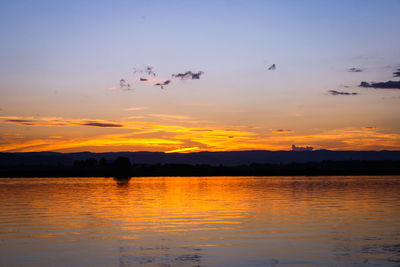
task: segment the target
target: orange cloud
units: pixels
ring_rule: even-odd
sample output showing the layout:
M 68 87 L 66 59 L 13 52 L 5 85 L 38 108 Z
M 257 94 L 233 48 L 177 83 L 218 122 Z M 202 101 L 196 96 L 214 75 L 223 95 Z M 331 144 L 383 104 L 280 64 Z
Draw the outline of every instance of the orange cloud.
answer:
M 191 147 L 187 148 L 187 147 L 185 148 L 181 148 L 173 150 L 167 151 L 165 152 L 168 153 L 185 153 L 198 152 L 202 150 L 198 147 Z
M 127 117 L 127 119 L 142 119 L 146 117 L 143 116 L 131 116 Z
M 132 111 L 145 110 L 149 108 L 147 107 L 142 107 L 144 106 L 140 107 L 133 107 L 123 109 L 126 111 Z
M 124 125 L 115 121 L 99 120 L 94 120 L 82 119 L 78 120 L 58 118 L 42 118 L 22 117 L 18 117 L 12 116 L 14 117 L 0 117 L 0 123 L 15 124 L 25 126 L 48 126 L 46 127 L 55 126 L 84 126 L 101 127 L 105 128 L 124 127 Z
M 287 133 L 291 133 L 295 132 L 291 130 L 280 129 L 276 129 L 271 132 L 276 133 L 283 134 Z
M 186 116 L 162 114 L 152 114 L 159 118 L 167 118 L 165 122 L 155 123 L 147 121 L 133 121 L 123 120 L 119 121 L 76 119 L 69 119 L 54 117 L 43 117 L 39 118 L 27 117 L 0 117 L 0 123 L 31 126 L 36 135 L 29 135 L 18 133 L 18 128 L 12 133 L 8 134 L 4 132 L 0 135 L 0 151 L 42 151 L 46 150 L 59 151 L 79 151 L 86 150 L 98 152 L 115 151 L 135 151 L 142 150 L 172 152 L 217 151 L 246 150 L 289 150 L 292 144 L 307 144 L 318 149 L 347 150 L 400 150 L 400 134 L 394 133 L 380 132 L 377 128 L 370 131 L 358 128 L 347 128 L 327 130 L 321 130 L 315 129 L 312 133 L 296 132 L 289 130 L 279 129 L 272 131 L 255 126 L 219 125 L 208 123 L 188 124 Z M 113 134 L 104 135 L 101 131 L 91 132 L 89 127 L 111 128 Z M 57 129 L 63 126 L 86 127 L 87 130 L 82 129 L 78 131 L 70 130 L 63 131 Z M 36 125 L 47 129 L 34 130 Z M 90 137 L 82 138 L 83 130 Z
M 190 117 L 181 115 L 177 115 L 161 114 L 148 114 L 151 116 L 163 119 L 168 119 L 181 120 L 185 120 L 190 119 Z

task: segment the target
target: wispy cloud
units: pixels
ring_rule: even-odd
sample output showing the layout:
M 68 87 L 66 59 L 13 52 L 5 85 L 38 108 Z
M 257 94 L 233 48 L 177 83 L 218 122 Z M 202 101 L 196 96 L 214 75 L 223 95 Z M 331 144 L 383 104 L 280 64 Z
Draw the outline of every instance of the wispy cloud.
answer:
M 146 117 L 143 116 L 131 116 L 127 117 L 127 119 L 142 119 Z
M 124 90 L 132 90 L 131 87 L 130 83 L 128 83 L 125 79 L 121 78 L 120 81 L 120 88 Z
M 185 79 L 189 79 L 193 80 L 196 79 L 200 79 L 200 76 L 204 74 L 203 70 L 196 73 L 197 72 L 187 71 L 183 73 L 172 74 L 172 77 L 177 78 L 184 80 Z
M 369 130 L 374 130 L 378 129 L 378 127 L 372 126 L 366 126 L 362 128 Z
M 114 86 L 112 87 L 104 88 L 107 90 L 115 90 L 118 88 Z
M 349 67 L 348 72 L 355 72 L 356 73 L 363 72 L 363 69 L 359 68 L 356 68 L 352 67 L 354 68 L 350 68 Z
M 327 91 L 332 95 L 357 95 L 360 93 L 354 92 L 347 92 L 332 90 Z
M 133 107 L 123 109 L 126 111 L 133 111 L 144 110 L 148 109 L 148 107 L 142 106 L 140 107 Z
M 122 124 L 112 123 L 108 123 L 92 121 L 86 121 L 88 122 L 84 122 L 78 125 L 86 126 L 103 127 L 124 127 L 124 125 Z
M 153 69 L 155 69 L 151 66 L 148 66 L 144 67 L 144 69 L 141 69 L 133 68 L 133 74 L 135 74 L 139 73 L 143 74 L 143 73 L 153 77 L 157 75 L 156 74 Z
M 188 147 L 180 148 L 168 151 L 165 152 L 167 153 L 185 153 L 198 152 L 202 150 L 200 148 L 196 146 L 197 147 Z
M 177 115 L 161 114 L 149 114 L 150 116 L 155 117 L 161 118 L 163 119 L 167 119 L 182 120 L 186 120 L 190 119 L 190 117 L 182 115 Z
M 25 125 L 30 126 L 34 125 L 34 121 L 33 120 L 19 119 L 6 119 L 5 122 L 9 123 L 13 123 L 21 125 Z
M 396 70 L 397 71 L 393 73 L 393 77 L 400 77 L 400 68 Z
M 283 129 L 276 129 L 271 131 L 274 133 L 277 133 L 282 134 L 287 133 L 291 133 L 295 132 L 293 130 Z
M 378 82 L 377 83 L 373 82 L 369 83 L 364 81 L 360 83 L 359 87 L 367 88 L 382 89 L 400 89 L 400 81 L 396 81 Z
M 0 123 L 4 123 L 20 125 L 25 126 L 38 126 L 49 127 L 53 126 L 57 127 L 68 126 L 88 126 L 95 127 L 110 128 L 123 127 L 125 126 L 121 123 L 113 121 L 99 120 L 91 120 L 81 119 L 79 120 L 59 118 L 49 118 L 43 117 L 41 118 L 23 117 L 10 116 L 6 117 L 2 116 L 4 117 L 0 117 Z
M 166 80 L 166 81 L 154 84 L 156 86 L 160 86 L 161 89 L 164 89 L 166 85 L 170 84 L 172 82 L 170 80 Z
M 225 126 L 189 127 L 173 124 L 153 124 L 149 122 L 124 122 L 124 133 L 94 136 L 87 138 L 73 138 L 69 137 L 57 138 L 43 138 L 27 139 L 23 136 L 0 136 L 0 151 L 79 151 L 86 149 L 93 151 L 119 151 L 123 150 L 140 151 L 144 150 L 153 151 L 183 152 L 198 151 L 219 151 L 260 149 L 275 150 L 289 150 L 292 144 L 307 144 L 319 149 L 323 148 L 341 150 L 380 150 L 385 149 L 400 150 L 400 133 L 383 133 L 373 129 L 369 130 L 357 128 L 350 128 L 327 130 L 314 130 L 314 134 L 296 134 L 292 131 L 292 134 L 257 133 L 247 126 Z M 284 133 L 291 130 L 279 129 L 278 133 Z M 132 129 L 129 133 L 125 132 L 127 128 Z

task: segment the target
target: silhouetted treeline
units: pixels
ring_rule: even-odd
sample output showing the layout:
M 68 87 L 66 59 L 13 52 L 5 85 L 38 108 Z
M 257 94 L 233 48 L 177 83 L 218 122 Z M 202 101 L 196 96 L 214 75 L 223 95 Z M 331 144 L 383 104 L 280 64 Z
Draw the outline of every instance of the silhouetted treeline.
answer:
M 132 164 L 127 157 L 118 157 L 114 162 L 108 162 L 103 158 L 99 160 L 94 159 L 76 160 L 72 166 L 68 165 L 48 166 L 43 165 L 29 166 L 22 165 L 16 166 L 3 166 L 0 170 L 0 177 L 123 177 L 156 176 L 293 176 L 304 175 L 308 176 L 327 175 L 400 175 L 400 161 L 380 160 L 358 161 L 351 160 L 343 161 L 329 161 L 302 163 L 278 164 L 255 164 L 232 166 L 224 166 L 177 164 L 156 164 L 152 165 L 140 164 Z
M 400 160 L 400 151 L 333 151 L 327 150 L 305 151 L 276 151 L 255 150 L 251 151 L 228 151 L 212 152 L 174 153 L 152 152 L 117 152 L 99 153 L 85 152 L 69 153 L 47 152 L 17 152 L 13 153 L 9 152 L 4 153 L 0 151 L 0 169 L 4 166 L 15 166 L 23 164 L 34 166 L 41 165 L 52 166 L 56 166 L 60 164 L 72 166 L 75 160 L 81 161 L 85 161 L 92 158 L 98 161 L 105 159 L 110 163 L 114 161 L 119 157 L 126 157 L 134 164 L 146 164 L 150 165 L 161 164 L 178 164 L 224 166 L 231 166 L 248 165 L 253 163 L 264 164 L 289 164 L 293 162 L 301 163 L 331 161 L 355 160 L 359 161 L 372 160 Z

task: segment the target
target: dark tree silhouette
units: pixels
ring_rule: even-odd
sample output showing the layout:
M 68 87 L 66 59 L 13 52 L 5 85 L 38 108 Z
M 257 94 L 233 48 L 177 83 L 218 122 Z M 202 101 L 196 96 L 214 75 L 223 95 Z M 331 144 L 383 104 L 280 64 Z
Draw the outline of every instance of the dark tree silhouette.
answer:
M 86 160 L 85 163 L 85 167 L 90 168 L 92 168 L 97 167 L 98 163 L 98 161 L 97 160 L 93 158 L 90 158 Z
M 99 162 L 99 166 L 103 167 L 107 166 L 107 161 L 104 157 L 102 158 L 101 158 Z
M 115 178 L 118 179 L 129 179 L 131 176 L 131 167 L 132 167 L 131 163 L 127 157 L 118 157 L 114 162 L 113 166 L 113 170 Z

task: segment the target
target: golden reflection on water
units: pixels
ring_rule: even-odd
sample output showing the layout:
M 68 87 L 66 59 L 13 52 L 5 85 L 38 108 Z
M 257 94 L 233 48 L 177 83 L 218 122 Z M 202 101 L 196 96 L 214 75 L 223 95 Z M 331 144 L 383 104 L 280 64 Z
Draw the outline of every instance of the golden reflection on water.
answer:
M 382 264 L 386 266 L 397 266 L 400 262 L 400 176 L 368 177 L 175 177 L 133 178 L 129 181 L 118 181 L 108 178 L 28 178 L 0 179 L 0 265 L 11 266 L 67 265 L 94 266 L 265 266 L 310 266 L 345 266 Z

